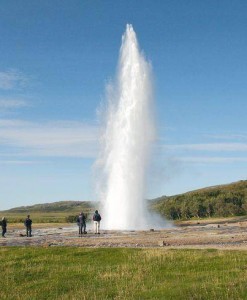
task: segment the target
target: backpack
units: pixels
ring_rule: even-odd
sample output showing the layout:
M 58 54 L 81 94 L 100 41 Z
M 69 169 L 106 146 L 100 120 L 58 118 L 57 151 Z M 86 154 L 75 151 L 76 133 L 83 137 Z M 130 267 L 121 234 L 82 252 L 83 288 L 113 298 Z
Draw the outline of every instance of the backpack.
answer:
M 101 218 L 100 214 L 94 214 L 93 220 L 96 221 L 101 221 Z

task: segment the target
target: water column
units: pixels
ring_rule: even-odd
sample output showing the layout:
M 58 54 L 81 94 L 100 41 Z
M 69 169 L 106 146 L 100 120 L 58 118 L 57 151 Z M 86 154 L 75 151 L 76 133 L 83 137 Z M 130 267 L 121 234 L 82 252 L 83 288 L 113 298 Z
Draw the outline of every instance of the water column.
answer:
M 106 127 L 102 140 L 102 151 L 100 160 L 103 164 L 103 178 L 104 188 L 101 194 L 102 211 L 104 228 L 109 229 L 119 229 L 123 230 L 138 229 L 144 229 L 146 226 L 147 211 L 145 197 L 147 168 L 149 160 L 150 149 L 154 136 L 154 129 L 152 109 L 152 102 L 153 98 L 151 72 L 151 66 L 145 59 L 144 55 L 140 52 L 136 35 L 133 29 L 132 25 L 127 25 L 126 30 L 122 38 L 122 43 L 120 51 L 119 60 L 116 79 L 109 89 L 108 98 L 108 107 Z

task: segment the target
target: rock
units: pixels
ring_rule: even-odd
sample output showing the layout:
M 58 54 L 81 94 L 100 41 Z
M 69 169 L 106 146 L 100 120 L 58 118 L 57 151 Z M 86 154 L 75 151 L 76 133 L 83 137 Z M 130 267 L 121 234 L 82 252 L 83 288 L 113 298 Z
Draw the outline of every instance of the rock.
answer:
M 55 243 L 57 242 L 52 242 L 48 244 L 49 247 L 56 246 L 62 246 L 65 245 L 61 242 Z
M 170 246 L 170 244 L 164 241 L 161 241 L 159 244 L 160 247 L 169 246 Z

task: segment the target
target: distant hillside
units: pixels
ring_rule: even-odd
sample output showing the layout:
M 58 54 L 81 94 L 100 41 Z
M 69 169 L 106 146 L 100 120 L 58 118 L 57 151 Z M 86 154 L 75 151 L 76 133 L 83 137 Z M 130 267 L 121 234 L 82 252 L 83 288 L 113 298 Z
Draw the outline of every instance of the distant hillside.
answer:
M 150 204 L 150 208 L 158 212 L 162 215 L 170 219 L 189 219 L 193 217 L 199 218 L 216 216 L 219 217 L 223 217 L 241 215 L 247 215 L 247 180 L 241 180 L 241 181 L 229 184 L 209 187 L 196 190 L 182 194 L 173 196 L 165 196 L 152 200 Z
M 196 190 L 182 194 L 171 196 L 163 196 L 149 201 L 149 209 L 155 211 L 169 219 L 189 219 L 194 217 L 198 218 L 209 217 L 222 217 L 243 215 L 247 215 L 247 179 L 234 183 L 209 187 Z M 81 201 L 61 201 L 58 202 L 19 207 L 0 212 L 1 215 L 5 215 L 11 222 L 22 222 L 26 214 L 30 213 L 37 222 L 62 222 L 72 220 L 74 220 L 76 215 L 81 211 L 85 212 L 86 214 L 91 215 L 94 209 L 99 207 L 99 202 Z
M 25 213 L 23 214 L 36 212 L 41 213 L 51 213 L 66 212 L 71 213 L 75 212 L 77 213 L 81 211 L 88 211 L 92 209 L 96 203 L 95 203 L 88 201 L 58 201 L 60 202 L 48 203 L 41 204 L 37 204 L 30 206 L 23 206 L 14 208 L 4 211 L 1 212 L 4 213 L 4 212 L 11 213 Z
M 59 201 L 59 202 L 40 204 L 33 205 L 29 206 L 24 206 L 18 207 L 3 211 L 0 211 L 0 215 L 7 217 L 9 223 L 23 223 L 27 215 L 30 214 L 32 219 L 35 223 L 54 223 L 75 222 L 78 215 L 82 210 L 90 220 L 90 218 L 95 208 L 98 208 L 98 202 L 82 201 Z

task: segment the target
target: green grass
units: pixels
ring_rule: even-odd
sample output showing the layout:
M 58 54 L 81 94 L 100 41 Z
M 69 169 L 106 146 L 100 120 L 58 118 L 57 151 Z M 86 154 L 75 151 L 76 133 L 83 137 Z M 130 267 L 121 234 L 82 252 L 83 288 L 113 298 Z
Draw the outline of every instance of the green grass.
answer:
M 70 215 L 73 215 L 73 213 L 61 212 L 31 212 L 30 215 L 33 222 L 34 223 L 62 223 L 66 222 L 66 218 Z M 2 213 L 2 215 L 6 217 L 8 222 L 11 223 L 23 223 L 26 218 L 28 213 L 22 213 L 24 214 L 19 213 L 15 213 L 11 212 L 12 213 L 6 212 L 8 213 Z
M 1 278 L 0 299 L 109 299 L 237 299 L 247 299 L 247 252 L 242 251 L 192 250 L 137 249 L 114 249 L 57 248 L 34 248 L 4 247 L 0 249 L 1 269 Z
M 39 223 L 70 223 L 67 219 L 71 216 L 76 217 L 79 215 L 80 211 L 79 209 L 78 212 L 32 212 L 31 211 L 30 216 L 33 222 L 34 223 L 38 224 Z M 1 216 L 5 216 L 7 219 L 8 223 L 23 223 L 26 218 L 28 213 L 24 214 L 16 213 L 12 213 L 6 212 L 1 214 Z M 93 211 L 90 211 L 84 210 L 84 213 L 87 214 L 88 219 L 90 220 L 92 219 Z
M 68 222 L 68 216 L 78 216 L 82 210 L 91 219 L 95 206 L 97 209 L 99 204 L 96 202 L 93 203 L 88 201 L 59 201 L 59 202 L 40 204 L 29 206 L 25 206 L 14 208 L 4 211 L 0 211 L 0 215 L 6 217 L 9 223 L 23 223 L 27 215 L 30 214 L 33 222 L 38 223 L 61 223 Z

